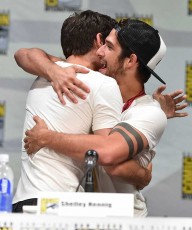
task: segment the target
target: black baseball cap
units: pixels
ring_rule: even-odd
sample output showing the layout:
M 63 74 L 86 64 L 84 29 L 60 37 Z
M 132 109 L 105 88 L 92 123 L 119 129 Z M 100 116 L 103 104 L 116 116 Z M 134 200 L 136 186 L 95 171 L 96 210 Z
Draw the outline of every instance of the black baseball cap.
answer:
M 164 84 L 166 84 L 154 71 L 155 68 L 157 64 L 161 61 L 164 56 L 166 52 L 166 46 L 158 31 L 151 26 L 144 22 L 136 19 L 128 19 L 125 25 L 122 29 L 118 23 L 115 27 L 115 28 L 117 32 L 117 36 L 118 40 L 126 46 L 132 52 L 136 54 L 139 60 L 151 73 L 154 76 L 161 82 Z

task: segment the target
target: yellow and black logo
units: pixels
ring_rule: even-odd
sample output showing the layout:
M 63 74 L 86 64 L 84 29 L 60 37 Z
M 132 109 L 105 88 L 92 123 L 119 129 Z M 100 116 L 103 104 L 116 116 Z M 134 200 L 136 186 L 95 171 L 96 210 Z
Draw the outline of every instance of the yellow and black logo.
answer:
M 59 205 L 59 199 L 57 198 L 42 198 L 40 201 L 40 212 L 41 214 L 44 213 L 48 212 L 47 213 L 51 210 L 58 209 Z
M 50 11 L 57 11 L 58 9 L 58 0 L 45 0 L 45 10 Z
M 0 54 L 5 54 L 7 53 L 8 45 L 8 40 L 10 21 L 10 16 L 9 11 L 4 11 L 0 12 Z
M 5 102 L 0 102 L 0 117 L 4 117 L 5 115 Z
M 153 26 L 153 17 L 152 15 L 148 16 L 140 16 L 134 15 L 130 16 L 126 14 L 116 14 L 115 18 L 118 22 L 123 19 L 131 18 L 132 19 L 136 19 L 144 22 L 150 25 L 151 26 Z
M 191 15 L 192 15 L 192 0 L 188 0 L 188 14 Z
M 0 146 L 2 146 L 4 141 L 4 130 L 5 116 L 5 101 L 3 101 L 1 102 L 0 100 Z
M 192 199 L 192 155 L 184 154 L 183 159 L 183 164 L 182 181 L 182 195 L 183 199 Z
M 0 12 L 0 26 L 9 26 L 10 24 L 10 17 L 9 12 Z
M 186 100 L 191 106 L 192 104 L 192 63 L 186 63 L 186 84 L 185 82 L 186 88 L 186 93 L 187 97 Z
M 81 1 L 83 0 L 67 0 L 69 1 L 63 0 L 45 0 L 45 10 L 48 11 L 79 11 L 81 6 Z
M 58 0 L 46 0 L 45 3 L 46 6 L 49 7 L 57 7 L 58 5 Z

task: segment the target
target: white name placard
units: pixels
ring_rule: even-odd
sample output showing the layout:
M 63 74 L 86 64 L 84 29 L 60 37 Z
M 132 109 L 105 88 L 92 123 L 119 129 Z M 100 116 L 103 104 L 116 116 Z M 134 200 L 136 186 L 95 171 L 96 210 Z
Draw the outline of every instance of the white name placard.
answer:
M 133 194 L 119 193 L 94 193 L 76 192 L 78 193 L 72 192 L 48 192 L 39 194 L 38 203 L 38 214 L 48 213 L 52 214 L 56 214 L 66 216 L 94 217 L 110 217 L 114 216 L 119 217 L 133 217 L 134 213 L 134 198 Z

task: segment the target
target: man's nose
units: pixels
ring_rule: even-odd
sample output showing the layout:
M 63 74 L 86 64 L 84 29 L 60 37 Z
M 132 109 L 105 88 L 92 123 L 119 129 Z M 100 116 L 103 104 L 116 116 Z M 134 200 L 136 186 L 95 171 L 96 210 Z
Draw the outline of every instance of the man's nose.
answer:
M 101 57 L 105 56 L 104 55 L 104 48 L 103 50 L 104 46 L 105 45 L 101 46 L 97 51 L 96 54 Z

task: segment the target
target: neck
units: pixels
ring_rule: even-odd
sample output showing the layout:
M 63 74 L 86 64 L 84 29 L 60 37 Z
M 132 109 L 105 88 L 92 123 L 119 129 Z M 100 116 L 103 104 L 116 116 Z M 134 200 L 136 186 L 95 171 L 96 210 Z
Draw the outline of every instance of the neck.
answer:
M 88 53 L 89 54 L 81 55 L 73 55 L 69 56 L 66 60 L 66 62 L 73 64 L 76 64 L 84 66 L 90 69 L 95 70 L 94 63 L 93 65 L 92 59 L 92 55 Z
M 127 102 L 130 99 L 134 97 L 138 94 L 143 90 L 144 90 L 144 84 L 140 82 L 142 81 L 137 80 L 140 78 L 134 77 L 136 76 L 130 74 L 129 76 L 120 76 L 118 82 L 121 92 L 123 100 L 123 102 Z

